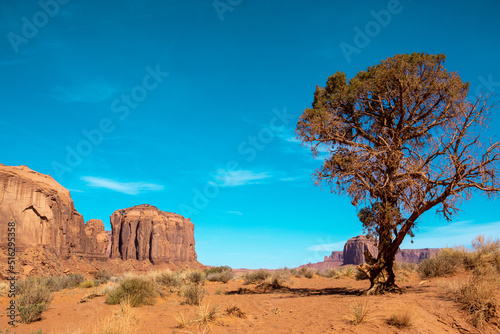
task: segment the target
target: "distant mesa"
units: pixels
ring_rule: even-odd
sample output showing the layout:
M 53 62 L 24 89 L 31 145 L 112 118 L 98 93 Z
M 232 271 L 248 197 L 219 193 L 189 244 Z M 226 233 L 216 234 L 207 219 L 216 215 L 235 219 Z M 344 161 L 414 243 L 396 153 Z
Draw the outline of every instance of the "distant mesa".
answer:
M 365 262 L 364 253 L 367 248 L 375 258 L 378 254 L 378 250 L 374 240 L 368 239 L 364 234 L 350 239 L 345 243 L 343 251 L 333 251 L 331 255 L 324 257 L 324 261 L 316 263 L 309 263 L 306 266 L 321 270 L 338 267 L 342 265 L 358 265 Z M 425 259 L 436 255 L 440 249 L 436 248 L 427 248 L 423 249 L 403 249 L 398 252 L 396 256 L 396 262 L 406 262 L 417 263 Z
M 161 211 L 157 207 L 146 204 L 115 211 L 110 217 L 112 229 L 112 235 L 111 258 L 120 258 L 124 260 L 132 259 L 139 260 L 148 260 L 155 264 L 160 262 L 177 261 L 196 261 L 197 257 L 195 250 L 194 229 L 194 225 L 190 220 L 180 215 L 174 213 Z
M 82 215 L 77 212 L 69 192 L 51 177 L 34 171 L 25 166 L 14 167 L 0 164 L 0 247 L 6 249 L 8 245 L 8 221 L 15 221 L 16 251 L 22 251 L 31 247 L 40 247 L 52 253 L 57 258 L 64 260 L 74 256 L 91 260 L 106 261 L 110 258 L 128 260 L 148 260 L 154 264 L 163 262 L 168 263 L 192 262 L 199 267 L 195 250 L 194 225 L 190 220 L 178 214 L 162 211 L 152 205 L 144 204 L 116 211 L 110 216 L 112 231 L 105 231 L 102 220 L 91 219 L 85 224 Z

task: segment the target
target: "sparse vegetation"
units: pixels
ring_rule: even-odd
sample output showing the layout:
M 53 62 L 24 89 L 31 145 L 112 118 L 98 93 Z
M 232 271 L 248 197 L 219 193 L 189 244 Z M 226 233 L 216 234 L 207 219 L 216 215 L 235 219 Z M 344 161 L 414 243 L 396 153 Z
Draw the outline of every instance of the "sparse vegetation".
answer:
M 63 289 L 80 287 L 78 286 L 85 281 L 85 277 L 81 274 L 70 274 L 67 276 L 50 276 L 44 277 L 30 278 L 24 281 L 17 282 L 17 288 L 18 292 L 22 292 L 27 281 L 32 279 L 37 280 L 39 284 L 46 287 L 51 292 L 55 292 Z
M 207 280 L 212 281 L 218 281 L 223 283 L 227 283 L 235 277 L 235 275 L 231 267 L 227 266 L 219 266 L 217 267 L 213 267 L 209 269 L 205 269 L 205 273 L 207 277 Z
M 263 282 L 272 275 L 271 272 L 264 270 L 256 270 L 258 271 L 254 271 L 245 273 L 241 276 L 244 280 L 244 284 L 259 284 Z
M 190 305 L 200 305 L 206 293 L 206 291 L 201 285 L 195 284 L 189 284 L 185 286 L 184 285 L 181 291 L 181 295 L 184 299 L 184 303 Z
M 198 271 L 191 271 L 187 273 L 187 279 L 191 282 L 197 284 L 202 284 L 206 281 L 207 277 L 206 277 L 205 273 Z
M 369 311 L 369 307 L 367 303 L 363 303 L 358 303 L 350 304 L 349 307 L 348 314 L 347 312 L 346 318 L 349 322 L 355 325 L 365 322 L 368 320 Z
M 86 280 L 80 284 L 80 287 L 83 288 L 90 288 L 95 287 L 100 284 L 95 280 Z
M 296 272 L 295 276 L 298 277 L 305 277 L 310 279 L 313 278 L 315 273 L 313 269 L 312 269 L 307 266 L 301 266 Z
M 398 327 L 399 328 L 403 328 L 410 327 L 412 324 L 414 315 L 411 309 L 407 307 L 405 307 L 400 310 L 397 311 L 391 315 L 387 322 L 389 325 Z
M 355 268 L 350 266 L 346 267 L 344 267 L 332 271 L 332 276 L 334 279 L 338 279 L 355 277 L 357 273 L 358 270 L 355 270 Z
M 424 260 L 419 263 L 418 268 L 419 275 L 423 278 L 427 278 L 440 277 L 452 275 L 458 272 L 458 270 L 463 269 L 468 255 L 467 251 L 461 248 L 447 248 L 439 251 L 437 255 L 433 257 Z
M 483 327 L 486 322 L 496 321 L 497 317 L 497 310 L 499 306 L 495 296 L 496 292 L 500 289 L 500 282 L 498 278 L 500 271 L 500 240 L 487 239 L 482 236 L 478 236 L 472 242 L 474 252 L 464 252 L 462 267 L 472 271 L 472 276 L 468 282 L 464 284 L 460 284 L 450 285 L 448 289 L 452 298 L 461 304 L 463 309 L 469 313 L 470 317 L 470 322 L 475 326 L 479 328 Z
M 156 298 L 159 294 L 157 288 L 151 280 L 140 277 L 126 277 L 121 281 L 117 287 L 109 292 L 105 302 L 112 305 L 119 304 L 123 301 L 127 301 L 132 307 L 136 307 L 144 305 L 154 305 L 156 301 Z
M 104 322 L 100 327 L 95 330 L 95 334 L 130 334 L 134 333 L 133 325 L 135 321 L 135 311 L 133 310 L 133 306 L 130 299 L 126 298 L 120 302 L 120 311 L 104 321 Z
M 39 279 L 31 278 L 27 278 L 23 283 L 22 289 L 18 290 L 19 298 L 17 302 L 18 313 L 22 323 L 30 323 L 41 319 L 42 312 L 46 310 L 51 302 L 53 297 L 49 288 L 41 283 Z
M 100 283 L 98 284 L 102 284 L 108 282 L 113 276 L 114 275 L 110 272 L 106 270 L 98 270 L 94 275 L 94 279 Z
M 183 279 L 179 273 L 174 272 L 170 270 L 165 270 L 160 272 L 156 272 L 154 277 L 155 281 L 164 286 L 172 288 L 177 288 L 183 285 Z

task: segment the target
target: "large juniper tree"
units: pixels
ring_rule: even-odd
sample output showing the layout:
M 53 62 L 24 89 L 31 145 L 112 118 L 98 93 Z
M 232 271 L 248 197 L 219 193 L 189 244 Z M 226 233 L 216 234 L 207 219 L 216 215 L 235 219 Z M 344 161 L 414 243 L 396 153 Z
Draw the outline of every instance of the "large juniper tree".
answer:
M 485 97 L 476 97 L 473 102 L 468 99 L 469 84 L 462 82 L 458 74 L 449 72 L 443 66 L 445 55 L 414 54 L 410 55 L 397 55 L 363 71 L 347 82 L 345 74 L 339 71 L 327 79 L 326 87 L 316 87 L 312 108 L 306 109 L 298 121 L 297 134 L 304 144 L 310 145 L 314 155 L 325 149 L 329 154 L 314 176 L 317 183 L 326 183 L 333 191 L 350 196 L 352 203 L 360 209 L 358 216 L 368 234 L 374 237 L 378 243 L 378 253 L 376 257 L 365 251 L 366 264 L 359 267 L 369 277 L 371 284 L 367 294 L 376 294 L 386 291 L 400 291 L 395 282 L 393 267 L 395 256 L 406 235 L 412 236 L 418 218 L 425 212 L 435 207 L 448 221 L 458 209 L 460 202 L 477 190 L 492 195 L 500 190 L 499 176 L 500 142 L 482 139 L 490 108 Z

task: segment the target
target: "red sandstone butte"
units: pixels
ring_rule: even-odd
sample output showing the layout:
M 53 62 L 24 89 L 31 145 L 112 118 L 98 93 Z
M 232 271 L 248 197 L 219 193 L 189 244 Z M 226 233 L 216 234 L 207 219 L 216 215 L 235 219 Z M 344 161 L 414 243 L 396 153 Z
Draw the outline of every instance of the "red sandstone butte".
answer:
M 178 214 L 162 211 L 155 207 L 147 204 L 144 204 L 116 211 L 110 216 L 112 231 L 112 235 L 111 258 L 120 258 L 124 260 L 132 259 L 141 260 L 149 260 L 154 264 L 162 262 L 196 261 L 197 257 L 195 250 L 194 229 L 194 225 L 190 220 Z

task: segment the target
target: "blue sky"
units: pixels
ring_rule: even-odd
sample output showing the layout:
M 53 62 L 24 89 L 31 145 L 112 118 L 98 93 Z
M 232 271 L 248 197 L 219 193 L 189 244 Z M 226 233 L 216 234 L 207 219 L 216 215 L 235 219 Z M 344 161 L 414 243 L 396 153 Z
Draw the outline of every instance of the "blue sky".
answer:
M 145 203 L 190 217 L 195 225 L 196 248 L 200 263 L 251 268 L 274 268 L 320 261 L 333 250 L 341 250 L 345 240 L 363 232 L 350 200 L 313 185 L 310 175 L 322 163 L 295 139 L 295 124 L 302 111 L 311 105 L 315 85 L 324 85 L 328 76 L 339 70 L 350 76 L 396 54 L 418 52 L 447 54 L 446 67 L 471 83 L 471 96 L 477 92 L 498 93 L 500 88 L 498 1 L 454 1 L 452 5 L 427 1 L 265 1 L 261 0 L 171 1 L 109 1 L 44 0 L 1 3 L 0 8 L 0 96 L 1 100 L 0 137 L 2 144 L 1 164 L 24 165 L 53 177 L 71 191 L 77 210 L 87 219 L 102 219 L 109 230 L 109 216 L 118 209 Z M 468 244 L 475 235 L 482 233 L 498 237 L 500 229 L 499 200 L 488 201 L 479 195 L 461 206 L 462 212 L 449 224 L 431 212 L 422 217 L 413 245 L 405 241 L 405 248 L 438 247 Z M 499 135 L 500 118 L 498 109 L 492 112 L 489 135 Z

